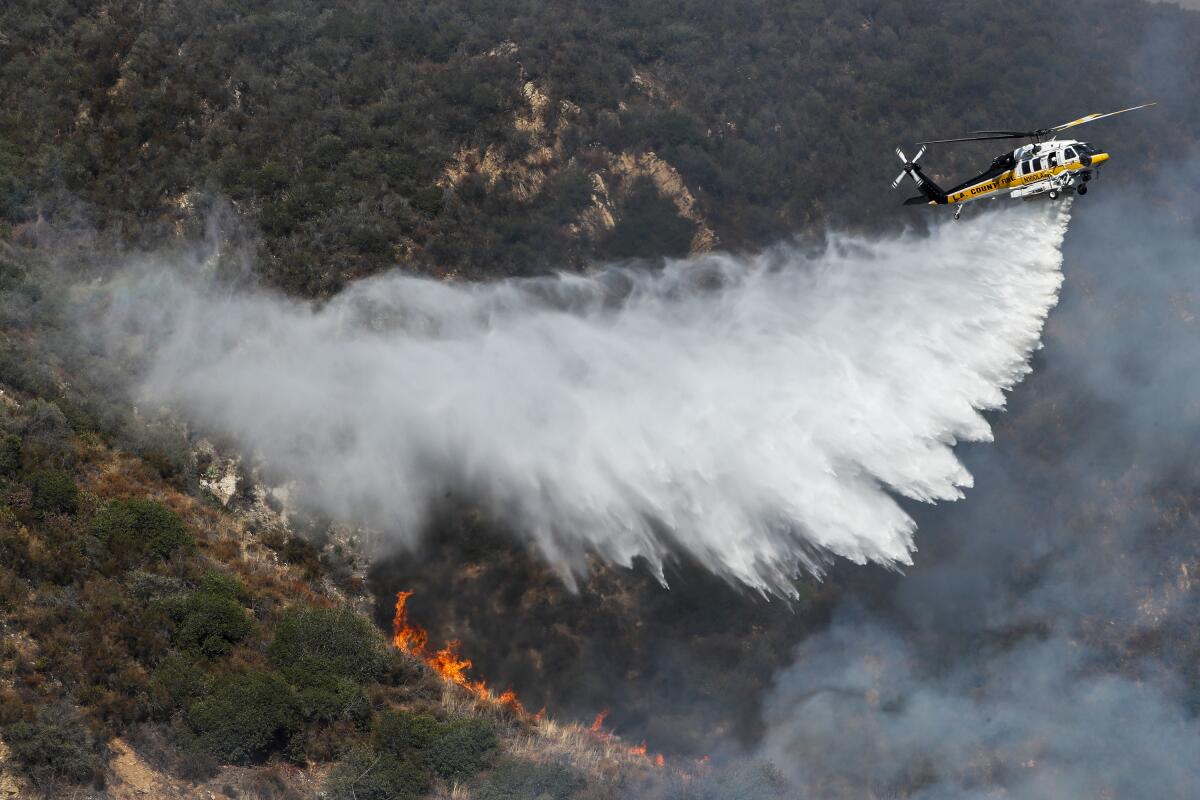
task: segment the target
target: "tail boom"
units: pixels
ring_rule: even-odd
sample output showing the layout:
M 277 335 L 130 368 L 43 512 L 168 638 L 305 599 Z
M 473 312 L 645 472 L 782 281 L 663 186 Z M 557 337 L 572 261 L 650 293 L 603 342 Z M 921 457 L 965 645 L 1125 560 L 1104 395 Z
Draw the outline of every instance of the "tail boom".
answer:
M 916 156 L 910 162 L 898 147 L 896 151 L 897 155 L 904 164 L 903 170 L 892 183 L 893 188 L 897 188 L 907 174 L 916 184 L 921 196 L 907 199 L 904 205 L 925 204 L 947 204 L 947 194 L 942 188 L 924 174 L 918 162 L 925 151 L 925 147 L 921 147 Z

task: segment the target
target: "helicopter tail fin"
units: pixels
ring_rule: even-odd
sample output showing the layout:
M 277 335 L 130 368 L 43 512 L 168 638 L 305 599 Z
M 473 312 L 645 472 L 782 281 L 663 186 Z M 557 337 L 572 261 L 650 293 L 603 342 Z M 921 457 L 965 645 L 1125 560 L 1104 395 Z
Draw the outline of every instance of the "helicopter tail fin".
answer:
M 896 148 L 897 155 L 904 164 L 904 168 L 892 183 L 892 188 L 897 188 L 906 175 L 913 179 L 921 193 L 921 197 L 911 198 L 905 201 L 906 205 L 932 202 L 940 204 L 945 203 L 947 196 L 944 190 L 924 174 L 918 162 L 926 149 L 923 145 L 911 162 L 900 149 Z

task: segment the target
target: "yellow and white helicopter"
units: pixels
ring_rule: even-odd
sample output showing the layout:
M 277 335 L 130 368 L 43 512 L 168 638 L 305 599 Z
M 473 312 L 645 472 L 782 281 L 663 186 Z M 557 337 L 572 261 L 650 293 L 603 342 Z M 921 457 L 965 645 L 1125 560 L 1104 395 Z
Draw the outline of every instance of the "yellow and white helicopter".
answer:
M 959 218 L 964 203 L 985 198 L 995 199 L 1005 195 L 1012 198 L 1029 198 L 1044 194 L 1053 199 L 1066 192 L 1087 193 L 1089 181 L 1097 175 L 1100 166 L 1109 159 L 1109 154 L 1085 142 L 1071 139 L 1057 140 L 1058 132 L 1086 123 L 1155 105 L 1150 103 L 1104 114 L 1091 114 L 1058 126 L 1030 131 L 978 131 L 963 137 L 917 143 L 921 148 L 911 162 L 898 147 L 896 153 L 904 164 L 903 170 L 891 184 L 897 189 L 906 174 L 914 180 L 921 195 L 907 199 L 904 204 L 956 205 L 955 220 Z M 943 189 L 922 172 L 919 162 L 928 145 L 956 142 L 1028 138 L 1030 143 L 996 157 L 986 171 L 950 189 Z

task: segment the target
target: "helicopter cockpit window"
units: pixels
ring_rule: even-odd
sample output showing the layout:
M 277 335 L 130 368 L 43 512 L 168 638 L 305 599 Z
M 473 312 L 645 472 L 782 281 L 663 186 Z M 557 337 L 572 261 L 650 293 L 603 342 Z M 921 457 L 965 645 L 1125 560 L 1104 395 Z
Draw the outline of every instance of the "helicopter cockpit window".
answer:
M 1073 160 L 1077 157 L 1074 148 L 1070 147 L 1067 147 L 1064 152 L 1064 156 L 1066 160 Z

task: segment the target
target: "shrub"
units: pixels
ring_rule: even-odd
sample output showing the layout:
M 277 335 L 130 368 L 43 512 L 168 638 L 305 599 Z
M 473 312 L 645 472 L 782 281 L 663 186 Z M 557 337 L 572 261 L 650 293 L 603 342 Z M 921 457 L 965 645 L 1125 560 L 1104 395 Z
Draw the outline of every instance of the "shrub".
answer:
M 92 532 L 116 552 L 149 553 L 162 559 L 181 549 L 189 549 L 194 546 L 194 541 L 180 516 L 162 504 L 152 500 L 135 498 L 111 501 L 93 520 Z
M 376 723 L 372 738 L 372 742 L 377 749 L 403 757 L 415 752 L 425 752 L 439 734 L 440 724 L 432 715 L 389 711 L 381 714 Z
M 419 188 L 414 194 L 411 200 L 412 206 L 418 210 L 430 216 L 436 215 L 442 208 L 444 203 L 444 192 L 442 188 L 434 185 Z
M 20 438 L 12 434 L 5 434 L 0 439 L 0 475 L 11 476 L 20 471 L 22 464 L 22 448 Z
M 319 551 L 312 543 L 300 536 L 291 536 L 284 543 L 279 551 L 280 558 L 286 563 L 301 567 L 307 579 L 314 580 L 320 577 L 321 565 Z
M 498 745 L 495 729 L 490 721 L 480 718 L 465 718 L 444 723 L 439 735 L 427 752 L 426 762 L 431 769 L 440 776 L 447 779 L 469 778 L 491 764 Z
M 427 769 L 444 778 L 461 779 L 475 774 L 490 764 L 499 745 L 493 725 L 487 720 L 479 718 L 464 718 L 441 722 L 430 716 L 405 713 L 388 712 L 381 715 L 372 738 L 377 749 L 400 758 L 416 755 Z
M 71 428 L 65 416 L 55 403 L 36 399 L 28 404 L 25 409 L 25 419 L 21 429 L 23 456 L 27 456 L 32 464 L 61 466 L 70 463 L 72 456 L 70 444 Z
M 169 596 L 181 594 L 186 591 L 187 585 L 181 578 L 163 575 L 138 569 L 129 572 L 126 579 L 126 585 L 130 594 L 134 597 L 144 602 L 156 600 Z
M 298 728 L 296 698 L 287 683 L 277 673 L 253 672 L 221 679 L 215 684 L 209 696 L 192 704 L 187 714 L 187 722 L 203 751 L 225 762 L 246 763 L 261 759 L 285 745 Z
M 237 601 L 225 596 L 202 591 L 166 599 L 163 603 L 164 612 L 175 624 L 172 640 L 176 646 L 188 652 L 213 657 L 225 655 L 252 630 L 252 624 L 247 612 Z
M 504 759 L 473 787 L 472 797 L 478 800 L 508 800 L 512 798 L 536 798 L 540 800 L 566 800 L 585 786 L 586 782 L 580 775 L 565 765 L 554 763 L 545 764 L 511 759 Z
M 332 675 L 362 683 L 379 680 L 388 667 L 390 655 L 380 634 L 369 621 L 348 608 L 334 609 L 306 607 L 289 609 L 277 623 L 274 639 L 268 649 L 268 655 L 278 665 L 285 669 L 305 661 L 307 670 L 320 669 Z M 324 662 L 322 667 L 315 662 Z
M 37 511 L 44 513 L 55 513 L 74 514 L 79 508 L 79 491 L 70 475 L 62 470 L 43 470 L 32 475 L 30 481 L 32 507 Z
M 207 680 L 204 672 L 195 661 L 184 656 L 176 655 L 164 660 L 155 670 L 151 678 L 151 686 L 155 704 L 160 711 L 169 712 L 176 708 L 183 708 L 202 696 L 207 688 Z
M 215 571 L 207 571 L 200 581 L 199 590 L 204 593 L 240 601 L 246 601 L 250 599 L 250 594 L 246 587 L 240 581 L 233 577 L 225 575 Z
M 37 722 L 16 722 L 5 729 L 4 738 L 10 750 L 11 760 L 25 777 L 36 786 L 43 788 L 59 782 L 103 784 L 104 772 L 107 754 L 105 745 L 76 721 L 59 719 L 43 714 Z
M 305 719 L 322 722 L 331 722 L 341 719 L 349 720 L 359 725 L 365 725 L 371 714 L 370 705 L 361 687 L 352 680 L 334 674 L 328 669 L 329 661 L 309 656 L 296 663 L 288 666 L 284 673 L 297 689 L 298 705 L 301 714 Z
M 672 201 L 659 195 L 653 183 L 647 179 L 639 179 L 630 192 L 617 224 L 610 232 L 605 244 L 609 255 L 616 258 L 652 258 L 662 256 L 677 257 L 688 254 L 697 223 L 681 215 Z
M 430 786 L 428 775 L 415 759 L 398 757 L 390 753 L 377 753 L 364 749 L 356 749 L 339 764 L 331 773 L 326 786 L 326 794 L 330 800 L 411 800 L 423 796 Z

